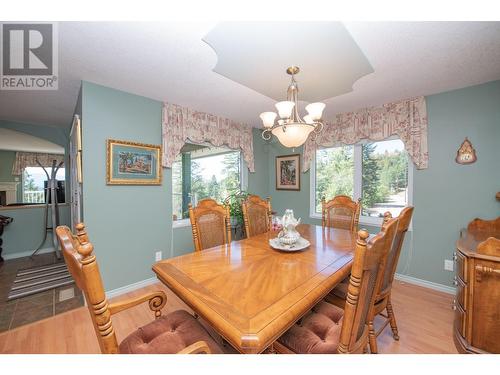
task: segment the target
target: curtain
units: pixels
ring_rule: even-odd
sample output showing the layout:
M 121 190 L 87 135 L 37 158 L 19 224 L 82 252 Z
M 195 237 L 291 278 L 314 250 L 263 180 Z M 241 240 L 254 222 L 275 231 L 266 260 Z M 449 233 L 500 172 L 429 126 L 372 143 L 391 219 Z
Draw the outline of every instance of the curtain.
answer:
M 402 141 L 411 159 L 418 169 L 424 169 L 428 167 L 427 129 L 428 125 L 425 98 L 418 97 L 386 104 L 379 107 L 368 108 L 353 112 L 338 114 L 334 122 L 326 123 L 324 129 L 315 140 L 309 138 L 304 147 L 304 172 L 309 169 L 316 149 L 320 147 L 329 147 L 339 144 L 354 144 L 363 139 L 378 141 L 397 135 Z
M 37 160 L 41 163 L 43 167 L 52 167 L 53 160 L 56 160 L 56 165 L 58 165 L 61 161 L 64 162 L 64 155 L 54 154 L 41 153 L 21 152 L 16 152 L 16 155 L 12 171 L 12 175 L 22 175 L 23 171 L 26 167 L 40 167 L 36 161 Z
M 233 121 L 222 117 L 197 111 L 184 107 L 168 103 L 164 103 L 163 109 L 162 132 L 163 155 L 162 156 L 162 167 L 171 168 L 174 161 L 179 154 L 183 145 L 188 141 L 195 143 L 199 143 L 208 142 L 216 147 L 225 146 L 235 150 L 241 150 L 244 159 L 250 172 L 254 172 L 253 137 L 251 127 Z

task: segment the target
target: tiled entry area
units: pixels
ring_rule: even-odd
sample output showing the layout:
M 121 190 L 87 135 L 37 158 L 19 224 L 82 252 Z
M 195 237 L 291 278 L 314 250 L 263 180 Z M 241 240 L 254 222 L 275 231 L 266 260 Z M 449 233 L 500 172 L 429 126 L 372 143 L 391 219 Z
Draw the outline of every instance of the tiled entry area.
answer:
M 49 290 L 29 296 L 19 298 L 11 301 L 7 301 L 7 297 L 18 270 L 31 267 L 56 263 L 56 259 L 53 253 L 36 255 L 33 259 L 27 257 L 10 260 L 0 263 L 0 332 L 15 328 L 25 324 L 31 323 L 84 305 L 84 301 L 83 296 L 78 288 L 73 284 Z

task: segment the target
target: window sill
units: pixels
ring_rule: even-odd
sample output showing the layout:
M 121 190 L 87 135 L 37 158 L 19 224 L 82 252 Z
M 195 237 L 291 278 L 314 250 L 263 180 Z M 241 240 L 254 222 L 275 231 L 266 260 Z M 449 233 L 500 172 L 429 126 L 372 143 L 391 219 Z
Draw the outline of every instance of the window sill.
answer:
M 382 218 L 369 218 L 364 216 L 360 216 L 359 226 L 367 226 L 376 227 L 380 228 L 382 226 L 383 220 Z M 313 219 L 321 220 L 322 219 L 322 215 L 315 213 L 314 214 L 310 214 L 310 218 Z M 408 231 L 412 232 L 412 224 L 411 222 L 409 229 L 408 227 Z
M 383 218 L 370 218 L 362 216 L 360 216 L 359 226 L 360 225 L 362 225 L 375 227 L 379 227 L 381 226 L 383 222 Z M 321 220 L 323 215 L 315 213 L 314 214 L 310 214 L 310 218 L 313 219 Z
M 191 226 L 190 221 L 189 219 L 182 219 L 184 220 L 179 220 L 173 221 L 172 226 L 173 229 L 180 228 L 182 228 Z

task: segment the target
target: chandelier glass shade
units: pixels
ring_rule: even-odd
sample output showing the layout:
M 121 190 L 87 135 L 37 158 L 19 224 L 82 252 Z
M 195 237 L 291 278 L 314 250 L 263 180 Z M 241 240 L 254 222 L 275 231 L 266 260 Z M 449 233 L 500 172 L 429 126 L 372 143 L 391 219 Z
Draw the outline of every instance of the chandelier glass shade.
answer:
M 259 114 L 264 126 L 262 137 L 266 140 L 270 140 L 273 134 L 277 137 L 280 143 L 287 147 L 293 148 L 298 147 L 305 143 L 310 135 L 314 137 L 323 130 L 322 113 L 325 107 L 325 103 L 312 103 L 306 106 L 305 110 L 309 113 L 301 119 L 298 113 L 298 86 L 294 77 L 299 71 L 299 67 L 293 66 L 287 69 L 287 73 L 292 76 L 290 84 L 287 91 L 287 100 L 279 102 L 274 105 L 279 113 L 271 112 L 264 112 Z

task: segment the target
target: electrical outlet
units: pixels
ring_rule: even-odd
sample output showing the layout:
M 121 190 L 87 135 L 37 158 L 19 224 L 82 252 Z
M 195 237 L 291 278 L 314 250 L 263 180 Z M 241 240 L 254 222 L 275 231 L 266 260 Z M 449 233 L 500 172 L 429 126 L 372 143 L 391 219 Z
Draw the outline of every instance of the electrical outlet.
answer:
M 453 260 L 444 259 L 444 269 L 448 271 L 453 271 L 454 269 L 454 264 Z
M 155 261 L 159 261 L 162 260 L 162 251 L 157 251 L 155 254 Z

